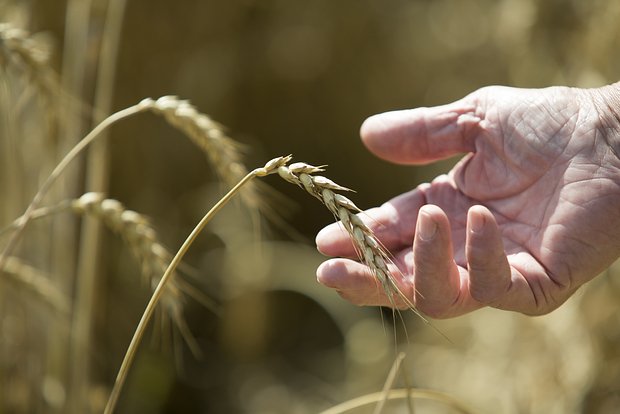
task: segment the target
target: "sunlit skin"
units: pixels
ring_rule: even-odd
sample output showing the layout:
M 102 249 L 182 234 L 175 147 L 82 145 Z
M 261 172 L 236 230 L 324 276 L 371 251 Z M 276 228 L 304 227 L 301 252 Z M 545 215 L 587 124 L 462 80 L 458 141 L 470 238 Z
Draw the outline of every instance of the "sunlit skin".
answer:
M 620 83 L 603 88 L 587 90 L 563 87 L 540 89 L 519 89 L 493 86 L 481 89 L 454 103 L 442 106 L 384 113 L 368 118 L 361 127 L 362 140 L 369 150 L 381 158 L 394 163 L 416 165 L 425 164 L 461 153 L 467 154 L 450 172 L 361 214 L 365 221 L 394 256 L 393 273 L 402 291 L 426 315 L 436 318 L 454 317 L 487 306 L 534 315 L 545 314 L 559 307 L 582 285 L 604 270 L 620 255 L 620 118 Z M 347 235 L 337 224 L 321 230 L 316 239 L 319 250 L 326 255 L 344 257 L 327 260 L 317 270 L 318 280 L 351 302 L 360 305 L 390 305 L 390 300 L 380 289 L 367 267 L 354 260 L 356 255 Z M 406 307 L 404 301 L 397 301 L 397 307 Z

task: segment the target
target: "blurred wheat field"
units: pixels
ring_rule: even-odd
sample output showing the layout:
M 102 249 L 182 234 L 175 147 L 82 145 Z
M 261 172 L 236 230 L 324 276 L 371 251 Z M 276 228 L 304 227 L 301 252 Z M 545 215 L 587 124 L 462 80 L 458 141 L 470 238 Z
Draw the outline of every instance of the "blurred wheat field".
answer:
M 216 121 L 208 129 L 235 140 L 239 157 L 223 163 L 223 169 L 242 161 L 249 170 L 278 155 L 293 153 L 297 159 L 329 167 L 329 177 L 358 191 L 354 200 L 360 208 L 370 208 L 448 169 L 454 160 L 416 168 L 389 165 L 369 155 L 357 139 L 361 121 L 375 112 L 447 103 L 490 83 L 532 88 L 560 84 L 594 88 L 620 79 L 620 3 L 609 1 L 460 0 L 301 1 L 129 0 L 0 0 L 0 250 L 6 249 L 12 230 L 3 230 L 21 216 L 54 167 L 71 148 L 109 114 L 151 97 L 179 95 Z M 551 315 L 534 318 L 488 309 L 451 320 L 433 322 L 449 341 L 411 314 L 394 315 L 390 310 L 354 307 L 315 282 L 315 269 L 323 259 L 314 249 L 314 234 L 333 219 L 324 206 L 279 180 L 267 178 L 251 191 L 264 199 L 265 207 L 250 206 L 241 198 L 222 209 L 194 243 L 178 272 L 175 286 L 140 347 L 115 413 L 319 413 L 356 397 L 381 391 L 400 351 L 406 355 L 390 388 L 426 389 L 445 394 L 477 413 L 616 413 L 620 406 L 620 263 L 613 266 Z M 159 272 L 202 215 L 219 200 L 229 184 L 200 147 L 164 117 L 145 111 L 115 124 L 87 153 L 72 164 L 43 200 L 43 216 L 30 222 L 0 273 L 0 413 L 102 413 L 130 338 L 156 282 L 142 275 Z M 381 412 L 443 413 L 459 412 L 443 400 L 387 401 Z M 89 192 L 101 192 L 109 202 L 95 211 L 107 221 L 67 203 Z M 350 413 L 375 413 L 372 403 Z

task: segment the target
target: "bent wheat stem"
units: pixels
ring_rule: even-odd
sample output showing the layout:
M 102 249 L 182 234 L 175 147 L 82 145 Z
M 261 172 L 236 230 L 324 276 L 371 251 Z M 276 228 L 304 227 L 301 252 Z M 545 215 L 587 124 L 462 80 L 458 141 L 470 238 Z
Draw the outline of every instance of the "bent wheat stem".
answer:
M 175 255 L 169 265 L 154 291 L 148 303 L 136 329 L 121 365 L 105 409 L 103 414 L 111 414 L 114 410 L 119 398 L 121 390 L 126 380 L 129 369 L 135 357 L 137 350 L 146 330 L 148 324 L 161 297 L 167 283 L 171 278 L 179 264 L 193 242 L 206 225 L 213 217 L 246 183 L 250 182 L 253 178 L 265 176 L 276 172 L 278 168 L 287 162 L 291 157 L 278 157 L 268 162 L 265 167 L 256 169 L 250 172 L 240 181 L 221 199 L 210 209 L 192 231 Z
M 87 218 L 82 224 L 77 265 L 77 271 L 80 276 L 77 280 L 75 310 L 72 323 L 72 338 L 71 345 L 73 352 L 70 374 L 69 391 L 76 397 L 70 400 L 69 408 L 75 412 L 85 411 L 88 403 L 89 376 L 91 369 L 91 361 L 90 356 L 93 339 L 91 334 L 95 311 L 98 280 L 101 278 L 100 267 L 102 256 L 102 225 L 100 221 Z M 95 121 L 99 121 L 111 113 L 112 99 L 114 92 L 117 59 L 126 0 L 109 0 L 102 38 L 102 44 L 98 61 L 97 78 L 94 101 L 95 111 Z M 86 188 L 99 191 L 106 191 L 108 187 L 110 142 L 104 138 L 95 144 L 89 151 L 89 160 L 86 171 Z
M 71 303 L 69 298 L 51 282 L 49 278 L 36 268 L 28 264 L 16 257 L 7 257 L 6 266 L 2 271 L 9 276 L 9 279 L 41 299 L 41 302 L 47 304 L 64 318 L 68 318 L 70 313 Z
M 457 412 L 463 414 L 475 414 L 472 410 L 459 401 L 447 394 L 433 390 L 423 389 L 406 389 L 403 388 L 390 390 L 387 400 L 394 400 L 408 398 L 430 400 L 440 402 L 453 409 Z M 384 399 L 384 392 L 380 391 L 352 399 L 323 411 L 319 414 L 340 414 L 371 404 L 376 403 Z
M 382 411 L 385 404 L 388 400 L 390 391 L 394 384 L 397 375 L 402 363 L 406 356 L 402 351 L 396 358 L 391 368 L 384 385 L 382 392 L 384 396 L 378 402 L 373 411 L 373 414 L 381 414 Z M 410 406 L 409 414 L 413 414 L 413 410 Z
M 53 184 L 64 171 L 68 165 L 104 131 L 112 125 L 121 120 L 141 112 L 149 107 L 150 101 L 146 100 L 137 104 L 117 112 L 111 115 L 103 121 L 96 127 L 69 151 L 48 177 L 35 195 L 22 217 L 22 219 L 9 239 L 5 248 L 0 256 L 0 270 L 4 267 L 8 255 L 12 252 L 20 238 L 33 213 L 37 208 Z

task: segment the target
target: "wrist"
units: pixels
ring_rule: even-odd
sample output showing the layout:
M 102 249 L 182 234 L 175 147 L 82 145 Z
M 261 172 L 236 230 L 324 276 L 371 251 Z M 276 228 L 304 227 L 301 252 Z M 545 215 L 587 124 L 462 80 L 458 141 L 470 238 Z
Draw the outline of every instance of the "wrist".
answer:
M 590 92 L 594 106 L 598 115 L 598 123 L 597 128 L 600 132 L 603 138 L 617 158 L 620 160 L 620 81 L 616 83 L 595 89 L 587 90 Z

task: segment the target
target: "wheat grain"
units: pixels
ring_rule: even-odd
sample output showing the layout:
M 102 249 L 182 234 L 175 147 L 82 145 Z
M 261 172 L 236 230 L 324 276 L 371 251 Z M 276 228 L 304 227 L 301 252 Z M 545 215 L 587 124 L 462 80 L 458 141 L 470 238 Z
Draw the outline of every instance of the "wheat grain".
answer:
M 261 177 L 275 173 L 279 167 L 284 166 L 291 157 L 277 157 L 269 162 L 263 167 L 255 169 L 247 174 L 225 195 L 210 209 L 195 227 L 174 256 L 165 271 L 153 293 L 149 302 L 135 331 L 121 365 L 103 414 L 111 414 L 115 408 L 122 388 L 126 380 L 129 368 L 134 360 L 137 350 L 155 310 L 167 287 L 172 280 L 176 269 L 196 238 L 218 211 L 232 199 L 234 195 L 238 193 L 243 186 L 248 184 L 254 177 Z

